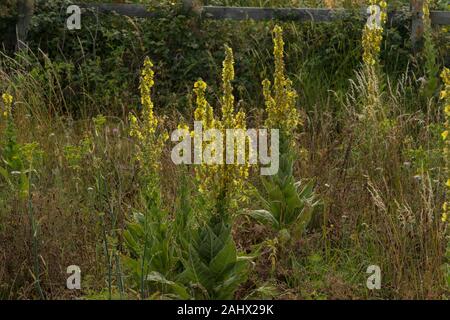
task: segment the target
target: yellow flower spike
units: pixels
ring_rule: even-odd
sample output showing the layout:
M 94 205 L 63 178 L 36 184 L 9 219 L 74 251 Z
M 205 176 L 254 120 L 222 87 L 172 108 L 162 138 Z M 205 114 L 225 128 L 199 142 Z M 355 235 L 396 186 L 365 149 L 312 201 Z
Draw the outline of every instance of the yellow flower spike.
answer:
M 225 49 L 226 52 L 225 59 L 223 62 L 222 81 L 223 94 L 222 99 L 222 117 L 223 123 L 226 128 L 233 128 L 234 126 L 233 120 L 234 106 L 234 97 L 232 91 L 232 85 L 231 83 L 234 79 L 234 61 L 233 52 L 230 47 L 226 46 Z
M 369 3 L 371 5 L 379 5 L 381 9 L 380 15 L 380 19 L 381 25 L 371 26 L 365 25 L 363 31 L 362 39 L 363 53 L 363 60 L 364 64 L 371 67 L 377 64 L 382 40 L 383 26 L 386 22 L 387 18 L 387 14 L 386 10 L 387 6 L 387 1 L 381 1 L 379 2 L 370 0 Z
M 447 139 L 449 131 L 447 130 L 445 130 L 445 131 L 441 133 L 442 139 L 445 140 Z
M 141 175 L 144 183 L 152 188 L 159 184 L 159 175 L 161 154 L 164 147 L 165 142 L 168 138 L 167 132 L 157 133 L 159 121 L 154 112 L 154 105 L 151 96 L 154 83 L 154 71 L 152 70 L 153 64 L 150 59 L 146 57 L 143 64 L 140 81 L 140 99 L 142 107 L 140 114 L 140 122 L 134 114 L 129 115 L 130 128 L 129 135 L 135 138 L 137 143 L 137 149 L 135 157 L 139 164 L 142 171 Z
M 285 75 L 284 52 L 284 41 L 282 35 L 282 27 L 276 26 L 273 33 L 274 51 L 275 71 L 273 87 L 270 81 L 266 79 L 262 82 L 267 115 L 266 126 L 270 128 L 280 129 L 285 134 L 289 137 L 294 133 L 301 122 L 300 120 L 300 116 L 296 108 L 297 93 L 292 88 L 292 83 Z
M 225 58 L 223 62 L 222 77 L 222 95 L 220 100 L 222 115 L 221 119 L 215 118 L 213 109 L 206 99 L 206 92 L 207 86 L 204 81 L 198 80 L 194 85 L 195 102 L 196 106 L 194 113 L 194 120 L 202 122 L 203 130 L 215 128 L 221 131 L 223 138 L 227 137 L 225 129 L 246 128 L 245 114 L 243 111 L 235 112 L 235 100 L 233 93 L 232 81 L 234 80 L 234 61 L 232 49 L 228 45 L 225 49 Z M 225 194 L 225 198 L 219 201 L 226 201 L 226 208 L 233 208 L 243 199 L 245 179 L 248 177 L 248 163 L 242 164 L 233 163 L 235 164 L 204 164 L 195 167 L 195 175 L 198 182 L 198 188 L 199 192 L 205 195 L 214 203 Z M 226 160 L 226 147 L 224 144 L 222 160 Z M 219 150 L 209 150 L 214 155 Z M 196 132 L 192 131 L 191 136 L 195 138 Z M 203 145 L 203 150 L 195 150 L 203 152 L 207 145 Z M 238 142 L 243 142 L 237 138 Z
M 141 73 L 141 84 L 140 82 L 141 97 L 142 111 L 145 130 L 147 130 L 151 133 L 154 133 L 158 124 L 158 120 L 155 116 L 153 110 L 154 107 L 151 98 L 151 90 L 154 85 L 154 71 L 152 70 L 153 64 L 147 56 L 144 62 L 144 67 Z
M 441 217 L 441 221 L 445 223 L 445 221 L 446 223 L 448 219 L 448 215 L 447 212 L 443 212 Z

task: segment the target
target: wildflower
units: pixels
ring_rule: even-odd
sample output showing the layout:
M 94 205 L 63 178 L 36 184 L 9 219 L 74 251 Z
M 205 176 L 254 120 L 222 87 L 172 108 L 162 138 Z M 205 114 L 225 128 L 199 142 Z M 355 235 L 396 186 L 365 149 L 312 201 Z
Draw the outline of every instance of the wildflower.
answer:
M 5 105 L 11 105 L 13 100 L 13 98 L 10 94 L 6 93 L 5 92 L 2 96 L 3 101 Z
M 232 85 L 231 83 L 234 79 L 234 61 L 232 49 L 226 45 L 226 56 L 223 62 L 222 83 L 223 90 L 222 103 L 222 116 L 223 124 L 225 128 L 234 128 L 234 97 L 232 91 Z
M 4 102 L 5 110 L 3 111 L 3 115 L 5 119 L 6 118 L 11 114 L 11 110 L 12 106 L 13 98 L 10 94 L 6 93 L 5 92 L 2 96 L 3 104 Z
M 444 111 L 447 116 L 449 116 L 450 114 L 450 104 L 449 104 L 445 106 Z
M 212 107 L 206 99 L 206 93 L 207 85 L 204 81 L 199 80 L 194 84 L 194 88 L 196 108 L 194 112 L 194 120 L 201 122 L 203 130 L 214 129 L 220 130 L 225 137 L 227 129 L 246 129 L 245 113 L 243 111 L 235 112 L 235 99 L 233 93 L 232 81 L 234 80 L 234 61 L 232 49 L 226 45 L 225 50 L 225 58 L 223 64 L 222 77 L 221 118 L 217 119 L 214 115 L 214 111 Z M 195 168 L 197 181 L 199 182 L 199 191 L 205 195 L 217 206 L 218 198 L 224 198 L 227 208 L 236 207 L 239 200 L 245 200 L 244 191 L 244 184 L 248 174 L 249 167 L 247 163 L 243 164 L 234 163 L 230 164 L 207 164 L 203 163 Z M 202 148 L 201 150 L 195 149 L 193 154 L 201 154 L 208 148 L 212 155 L 224 159 L 226 158 L 226 144 L 219 150 L 215 150 L 214 146 L 217 141 L 211 141 L 206 145 L 201 145 L 195 144 L 194 148 Z M 191 134 L 196 140 L 202 137 L 196 137 L 196 129 Z M 215 153 L 224 152 L 222 155 Z M 240 143 L 234 143 L 236 147 Z
M 138 143 L 137 148 L 136 158 L 143 172 L 143 179 L 147 179 L 146 184 L 157 184 L 157 174 L 160 168 L 160 158 L 165 141 L 169 138 L 167 132 L 157 133 L 157 128 L 160 121 L 154 113 L 154 105 L 151 97 L 152 89 L 154 85 L 154 71 L 152 70 L 153 64 L 146 56 L 141 74 L 140 85 L 140 90 L 142 110 L 140 116 L 140 120 L 133 114 L 129 114 L 130 128 L 129 136 L 135 137 Z M 152 178 L 155 181 L 151 182 Z
M 387 16 L 386 12 L 387 4 L 385 1 L 380 1 L 378 4 L 381 9 L 380 16 L 380 24 L 366 24 L 363 31 L 362 40 L 362 45 L 364 50 L 363 55 L 363 61 L 366 66 L 375 66 L 378 62 L 378 58 L 383 37 L 383 26 L 387 20 Z M 378 3 L 374 0 L 370 0 L 370 5 L 375 5 Z M 372 14 L 376 14 L 373 11 Z
M 270 81 L 266 79 L 262 82 L 267 114 L 266 127 L 280 129 L 283 135 L 292 138 L 292 136 L 301 123 L 301 119 L 297 109 L 296 108 L 296 100 L 298 96 L 296 92 L 292 87 L 292 81 L 285 76 L 284 53 L 284 43 L 282 34 L 283 30 L 280 26 L 275 26 L 273 33 L 275 65 L 275 71 L 273 88 Z
M 445 131 L 441 133 L 441 135 L 444 141 L 445 139 L 446 141 L 449 132 L 450 131 L 446 130 Z
M 140 85 L 141 97 L 141 102 L 143 110 L 142 113 L 144 120 L 144 129 L 148 130 L 150 133 L 154 133 L 158 124 L 158 121 L 154 114 L 153 109 L 153 103 L 151 99 L 151 90 L 154 85 L 154 71 L 152 70 L 153 64 L 147 56 L 144 62 L 144 67 L 141 73 L 141 81 Z

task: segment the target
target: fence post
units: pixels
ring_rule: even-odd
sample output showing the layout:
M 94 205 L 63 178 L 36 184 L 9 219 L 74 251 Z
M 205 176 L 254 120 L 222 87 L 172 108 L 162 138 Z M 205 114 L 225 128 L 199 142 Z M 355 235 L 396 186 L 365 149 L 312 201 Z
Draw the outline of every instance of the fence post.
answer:
M 413 51 L 416 52 L 421 47 L 424 30 L 423 17 L 423 4 L 424 0 L 410 0 L 411 20 L 411 39 Z
M 29 28 L 30 23 L 34 12 L 34 0 L 18 0 L 18 18 L 16 26 L 16 41 L 17 39 L 16 48 L 18 51 L 26 47 L 25 43 Z
M 202 7 L 202 2 L 199 0 L 183 0 L 183 11 L 187 14 L 193 14 L 199 16 L 201 15 Z

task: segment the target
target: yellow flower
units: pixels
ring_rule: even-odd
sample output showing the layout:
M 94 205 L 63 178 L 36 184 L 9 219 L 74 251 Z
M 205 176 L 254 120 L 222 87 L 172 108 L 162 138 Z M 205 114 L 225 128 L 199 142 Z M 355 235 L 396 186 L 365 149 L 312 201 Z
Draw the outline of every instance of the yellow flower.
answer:
M 137 151 L 136 158 L 140 166 L 143 171 L 142 175 L 143 179 L 151 179 L 158 180 L 156 173 L 160 168 L 160 158 L 165 142 L 168 138 L 167 132 L 157 133 L 157 129 L 159 120 L 154 113 L 154 106 L 151 97 L 152 89 L 154 85 L 154 71 L 152 70 L 153 64 L 146 56 L 141 74 L 140 85 L 140 90 L 142 110 L 140 116 L 140 122 L 135 115 L 130 114 L 129 118 L 130 124 L 130 130 L 129 134 L 137 139 Z M 146 183 L 155 184 L 155 182 L 146 181 Z
M 12 104 L 13 98 L 10 94 L 6 93 L 5 92 L 2 96 L 3 101 L 5 105 L 10 106 Z
M 194 112 L 194 117 L 195 121 L 201 121 L 203 126 L 203 130 L 214 128 L 220 130 L 224 138 L 226 135 L 226 129 L 246 129 L 245 113 L 241 111 L 235 113 L 235 100 L 233 93 L 232 81 L 234 80 L 234 61 L 232 49 L 226 45 L 222 73 L 222 89 L 221 106 L 222 116 L 218 120 L 214 115 L 214 111 L 212 107 L 206 99 L 206 93 L 207 85 L 203 80 L 198 80 L 194 85 L 195 100 L 196 108 Z M 239 200 L 243 200 L 244 196 L 244 183 L 248 176 L 248 163 L 243 164 L 231 163 L 226 164 L 204 164 L 195 167 L 196 178 L 199 184 L 198 188 L 199 192 L 207 196 L 211 204 L 225 199 L 227 208 L 235 208 Z M 199 146 L 195 145 L 195 152 L 203 152 L 207 145 Z M 224 145 L 222 159 L 226 159 L 226 149 Z M 195 138 L 196 133 L 195 130 L 190 134 Z M 214 154 L 219 150 L 212 150 L 211 153 Z M 234 144 L 237 148 L 238 143 Z M 220 200 L 224 195 L 224 199 Z
M 450 187 L 450 179 L 447 179 L 446 184 L 447 187 Z
M 450 104 L 448 105 L 446 105 L 444 109 L 444 112 L 448 115 L 446 116 L 450 115 Z
M 441 217 L 441 221 L 445 223 L 445 221 L 446 223 L 448 219 L 448 215 L 447 212 L 443 212 Z
M 223 61 L 222 82 L 223 91 L 222 102 L 222 115 L 223 125 L 227 128 L 233 128 L 234 126 L 233 120 L 234 106 L 234 97 L 232 91 L 232 85 L 231 83 L 234 79 L 234 59 L 232 49 L 227 46 L 225 47 L 226 53 L 225 60 Z
M 441 133 L 441 135 L 444 141 L 445 139 L 446 141 L 449 132 L 450 131 L 446 130 L 445 131 Z
M 5 109 L 2 114 L 6 119 L 10 113 L 11 115 L 11 110 L 12 106 L 13 98 L 10 94 L 6 93 L 5 92 L 2 96 L 2 99 L 5 106 Z
M 296 91 L 292 89 L 292 82 L 285 76 L 284 53 L 284 44 L 281 27 L 275 26 L 273 33 L 275 70 L 273 87 L 270 80 L 266 79 L 262 82 L 267 115 L 266 126 L 270 128 L 279 129 L 290 138 L 301 123 L 300 116 L 296 107 L 296 101 L 298 96 Z

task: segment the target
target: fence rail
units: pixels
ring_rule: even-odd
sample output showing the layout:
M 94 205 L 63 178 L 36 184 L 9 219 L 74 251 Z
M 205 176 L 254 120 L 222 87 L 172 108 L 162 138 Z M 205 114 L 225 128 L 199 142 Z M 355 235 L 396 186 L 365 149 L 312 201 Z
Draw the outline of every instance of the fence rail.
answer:
M 185 6 L 185 10 L 206 19 L 223 19 L 244 20 L 248 19 L 259 20 L 269 20 L 273 19 L 280 20 L 308 21 L 325 22 L 340 19 L 345 15 L 349 15 L 355 11 L 343 9 L 309 8 L 270 8 L 248 7 L 201 6 L 199 7 L 191 6 L 193 7 Z M 159 13 L 149 11 L 144 5 L 134 4 L 80 4 L 80 7 L 87 9 L 92 9 L 99 13 L 115 13 L 125 16 L 143 18 L 154 18 Z M 432 24 L 439 25 L 450 25 L 450 11 L 431 11 L 430 16 Z M 415 17 L 413 13 L 405 11 L 393 11 L 388 15 L 393 16 L 405 15 L 409 13 Z M 365 15 L 366 9 L 361 10 L 361 14 Z M 421 14 L 416 15 L 421 19 Z
M 198 0 L 183 0 L 185 14 L 195 15 L 204 19 L 223 19 L 244 20 L 248 19 L 259 20 L 269 20 L 273 19 L 285 21 L 314 22 L 325 22 L 339 19 L 357 12 L 351 10 L 339 9 L 307 8 L 273 8 L 239 7 L 203 6 L 198 4 Z M 115 13 L 126 16 L 141 18 L 153 18 L 158 16 L 159 12 L 151 12 L 144 5 L 134 4 L 79 4 L 79 7 L 98 13 Z M 388 18 L 392 20 L 399 16 L 409 16 L 411 20 L 411 39 L 414 44 L 418 43 L 423 34 L 423 0 L 410 0 L 410 11 L 395 11 L 389 12 Z M 33 12 L 34 0 L 19 0 L 19 18 L 16 30 L 18 44 L 26 41 L 26 35 Z M 431 11 L 430 14 L 431 23 L 435 25 L 450 25 L 450 11 Z M 359 12 L 363 16 L 367 15 L 365 8 Z

